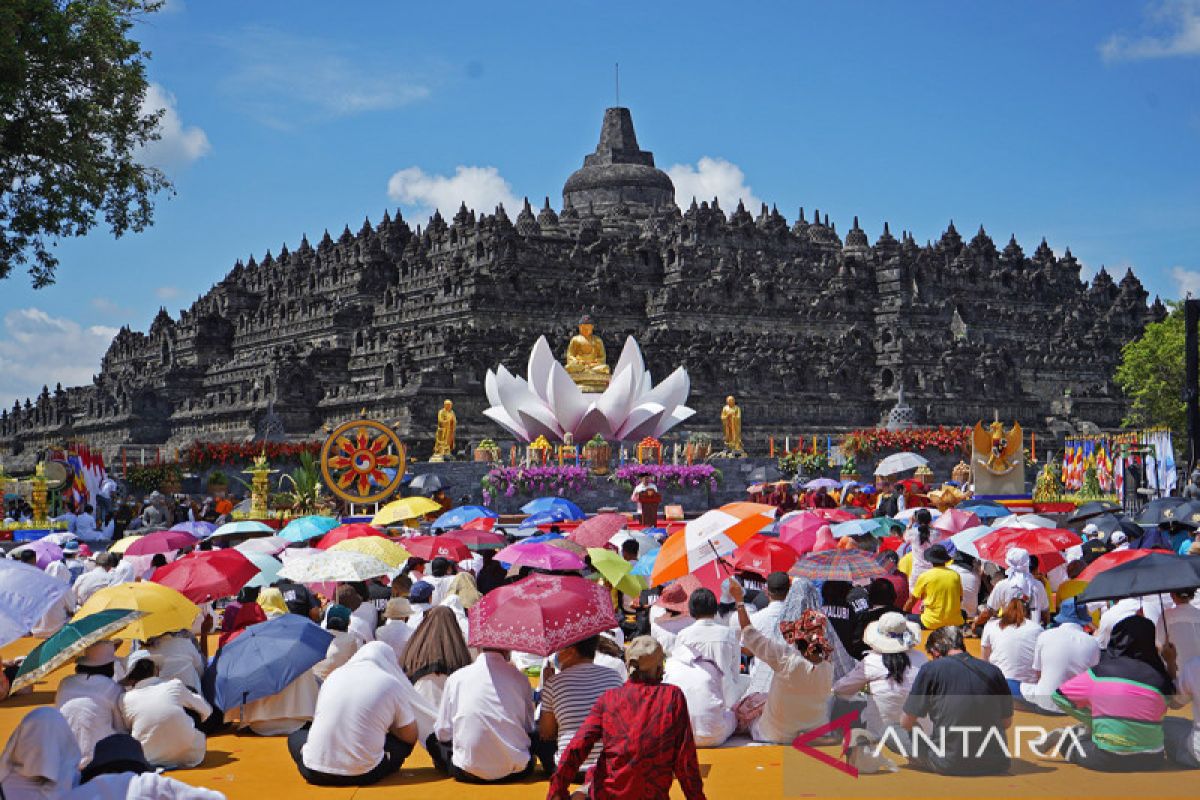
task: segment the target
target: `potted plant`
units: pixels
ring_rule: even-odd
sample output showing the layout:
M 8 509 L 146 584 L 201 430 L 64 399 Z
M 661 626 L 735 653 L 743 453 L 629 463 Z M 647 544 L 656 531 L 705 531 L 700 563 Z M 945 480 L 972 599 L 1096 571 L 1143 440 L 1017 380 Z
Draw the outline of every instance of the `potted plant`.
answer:
M 485 438 L 474 448 L 474 462 L 495 462 L 500 460 L 500 449 L 496 442 L 489 438 Z
M 858 471 L 856 461 L 853 456 L 847 456 L 845 461 L 841 468 L 840 476 L 842 480 L 849 480 L 858 481 L 861 477 Z
M 590 463 L 592 472 L 598 475 L 608 474 L 611 456 L 611 445 L 597 433 L 583 447 L 583 457 Z
M 228 493 L 229 478 L 220 470 L 214 470 L 208 475 L 207 484 L 207 490 L 208 494 L 217 499 L 223 498 Z
M 691 433 L 686 443 L 691 447 L 693 462 L 701 462 L 707 459 L 712 451 L 712 439 L 707 433 Z

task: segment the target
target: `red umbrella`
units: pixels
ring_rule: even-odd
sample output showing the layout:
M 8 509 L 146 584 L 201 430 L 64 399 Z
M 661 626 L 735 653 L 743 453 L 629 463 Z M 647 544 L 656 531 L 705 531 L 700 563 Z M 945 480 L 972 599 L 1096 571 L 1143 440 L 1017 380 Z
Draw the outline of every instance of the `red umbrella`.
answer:
M 479 517 L 464 524 L 461 529 L 464 530 L 469 530 L 492 531 L 497 521 L 495 517 Z
M 470 550 L 463 542 L 456 539 L 444 536 L 438 537 L 422 536 L 399 540 L 399 544 L 412 555 L 428 561 L 438 557 L 444 557 L 456 562 L 472 558 Z
M 193 552 L 174 562 L 155 571 L 152 581 L 174 589 L 196 604 L 237 594 L 249 580 L 261 570 L 241 552 L 235 549 Z
M 858 515 L 844 509 L 838 508 L 829 509 L 823 508 L 818 509 L 813 509 L 812 512 L 818 516 L 823 518 L 828 522 L 844 522 L 853 520 L 859 518 Z
M 463 528 L 442 534 L 442 538 L 451 538 L 462 543 L 469 549 L 475 551 L 501 549 L 507 545 L 507 541 L 504 536 L 486 531 Z
M 1090 581 L 1103 572 L 1121 564 L 1146 556 L 1155 551 L 1139 549 L 1126 549 L 1107 553 L 1099 557 L 1085 568 L 1075 579 L 1082 581 Z
M 1004 527 L 993 531 L 975 541 L 975 547 L 983 559 L 1002 565 L 1009 548 L 1021 547 L 1034 556 L 1055 553 L 1081 543 L 1080 537 L 1074 533 L 1065 529 Z
M 614 513 L 604 513 L 588 519 L 572 531 L 567 538 L 579 545 L 585 547 L 604 548 L 615 534 L 627 526 L 630 520 L 622 514 Z
M 154 532 L 140 538 L 129 546 L 125 551 L 125 555 L 151 555 L 195 547 L 197 539 L 187 532 L 167 530 Z
M 751 572 L 764 577 L 775 571 L 787 572 L 795 563 L 799 556 L 795 549 L 777 539 L 757 535 L 736 551 L 732 564 L 736 569 Z
M 375 536 L 386 538 L 385 534 L 378 529 L 364 523 L 343 524 L 332 529 L 321 538 L 315 547 L 322 549 L 328 549 L 334 545 L 346 540 Z
M 470 647 L 512 650 L 546 657 L 568 646 L 615 627 L 617 623 L 610 592 L 596 583 L 579 577 L 535 574 L 516 582 L 491 591 L 469 611 Z

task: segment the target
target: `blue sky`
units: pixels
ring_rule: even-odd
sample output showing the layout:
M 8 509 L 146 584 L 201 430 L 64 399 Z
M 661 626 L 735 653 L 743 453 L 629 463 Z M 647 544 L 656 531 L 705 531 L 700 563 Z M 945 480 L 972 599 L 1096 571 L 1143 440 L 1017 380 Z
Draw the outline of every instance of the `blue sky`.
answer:
M 58 284 L 35 292 L 20 273 L 0 285 L 0 403 L 37 392 L 42 384 L 87 382 L 116 327 L 145 328 L 161 304 L 174 315 L 223 276 L 236 259 L 341 230 L 400 206 L 409 220 L 423 220 L 434 205 L 456 208 L 461 197 L 480 208 L 548 195 L 557 209 L 564 179 L 594 147 L 603 108 L 613 104 L 613 63 L 621 64 L 621 103 L 632 108 L 640 141 L 673 176 L 684 200 L 694 193 L 775 203 L 788 218 L 817 207 L 845 231 L 856 213 L 873 241 L 884 223 L 935 240 L 951 218 L 967 237 L 982 223 L 1001 247 L 1012 232 L 1030 254 L 1044 235 L 1058 254 L 1069 245 L 1089 276 L 1103 263 L 1119 277 L 1131 265 L 1152 293 L 1171 298 L 1200 287 L 1200 0 L 1008 2 L 566 3 L 552 4 L 242 2 L 174 0 L 137 30 L 152 53 L 150 104 L 167 108 L 162 141 L 144 155 L 172 175 L 177 194 L 161 201 L 153 230 L 116 241 L 102 232 L 60 244 Z

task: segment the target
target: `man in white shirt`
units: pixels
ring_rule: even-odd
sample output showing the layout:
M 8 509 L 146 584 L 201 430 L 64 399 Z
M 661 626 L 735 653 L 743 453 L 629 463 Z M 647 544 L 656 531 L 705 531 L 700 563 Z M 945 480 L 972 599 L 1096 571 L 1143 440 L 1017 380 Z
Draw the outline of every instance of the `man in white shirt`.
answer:
M 156 766 L 171 769 L 196 767 L 205 759 L 206 739 L 187 712 L 191 711 L 202 721 L 211 716 L 214 710 L 203 698 L 188 689 L 178 680 L 164 681 L 156 675 L 159 658 L 141 649 L 127 657 L 128 672 L 125 682 L 132 685 L 120 701 L 122 716 L 133 736 L 142 744 L 147 759 Z
M 455 565 L 446 557 L 437 557 L 430 562 L 428 571 L 423 580 L 433 587 L 431 606 L 440 605 L 445 598 L 450 584 L 455 576 Z
M 84 506 L 83 512 L 76 516 L 73 526 L 69 529 L 78 536 L 78 538 L 84 541 L 95 541 L 100 537 L 100 533 L 97 528 L 96 519 L 93 513 L 93 508 L 90 504 Z
M 440 709 L 434 732 L 427 744 L 435 765 L 440 771 L 462 781 L 488 783 L 522 779 L 532 773 L 535 759 L 531 755 L 534 726 L 534 703 L 528 679 L 509 661 L 507 652 L 486 648 L 472 664 L 453 673 L 447 678 Z
M 1161 650 L 1168 640 L 1176 646 L 1178 664 L 1186 664 L 1192 659 L 1200 656 L 1200 609 L 1194 605 L 1195 590 L 1183 592 L 1173 592 L 1170 596 L 1175 605 L 1165 607 L 1161 612 L 1161 618 L 1156 626 L 1156 645 Z
M 1159 599 L 1154 596 L 1123 598 L 1103 612 L 1094 635 L 1101 649 L 1107 648 L 1112 629 L 1121 621 L 1131 616 L 1138 615 L 1144 616 L 1154 622 L 1157 628 L 1161 614 Z
M 95 555 L 95 561 L 96 568 L 86 572 L 77 579 L 74 585 L 75 598 L 78 606 L 82 606 L 96 592 L 113 584 L 113 565 L 115 558 L 112 554 L 106 552 Z
M 980 578 L 975 559 L 968 554 L 957 550 L 949 567 L 960 576 L 962 587 L 961 607 L 968 620 L 973 620 L 977 615 L 979 610 L 978 606 L 980 583 Z
M 664 683 L 679 687 L 684 693 L 696 747 L 720 747 L 736 729 L 736 717 L 724 698 L 723 673 L 715 664 L 697 655 L 691 647 L 677 644 L 665 664 Z
M 140 577 L 133 561 L 124 557 L 123 555 L 114 555 L 110 552 L 108 555 L 116 561 L 111 573 L 111 585 L 116 585 L 134 582 Z
M 1093 624 L 1085 606 L 1076 604 L 1075 597 L 1065 600 L 1055 618 L 1056 627 L 1043 631 L 1036 640 L 1032 668 L 1038 675 L 1037 682 L 1022 683 L 1020 689 L 1021 696 L 1044 712 L 1057 715 L 1061 713 L 1051 697 L 1062 683 L 1080 674 L 1098 663 L 1101 650 L 1099 643 L 1088 632 Z
M 376 630 L 376 640 L 388 644 L 395 654 L 398 663 L 402 657 L 407 644 L 413 633 L 413 629 L 408 624 L 408 619 L 412 612 L 409 601 L 402 597 L 394 597 L 388 601 L 384 614 L 387 622 Z
M 123 691 L 113 678 L 115 673 L 115 642 L 105 640 L 91 646 L 76 660 L 76 673 L 62 679 L 56 691 L 55 704 L 74 733 L 82 754 L 80 768 L 85 768 L 92 759 L 96 743 L 115 733 L 126 733 L 127 729 L 119 707 Z
M 730 709 L 740 699 L 744 688 L 740 675 L 741 647 L 737 630 L 715 619 L 719 609 L 716 595 L 709 589 L 701 588 L 692 592 L 688 600 L 689 614 L 696 621 L 679 633 L 674 644 L 674 648 L 687 647 L 692 651 L 697 659 L 711 663 L 721 675 L 721 689 L 725 704 Z
M 750 614 L 751 623 L 754 628 L 765 635 L 769 635 L 777 627 L 781 611 L 790 588 L 791 582 L 787 572 L 777 572 L 770 573 L 767 579 L 766 590 L 769 602 L 766 607 Z

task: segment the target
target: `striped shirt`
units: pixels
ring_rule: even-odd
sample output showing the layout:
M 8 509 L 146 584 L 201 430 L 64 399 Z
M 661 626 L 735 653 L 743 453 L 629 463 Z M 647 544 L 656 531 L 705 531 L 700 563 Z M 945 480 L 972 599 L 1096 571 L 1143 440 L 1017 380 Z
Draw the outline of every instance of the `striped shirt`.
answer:
M 624 682 L 623 677 L 610 667 L 586 662 L 571 666 L 547 679 L 541 695 L 542 711 L 553 713 L 558 724 L 557 745 L 559 757 L 563 754 L 577 730 L 583 724 L 597 699 L 609 689 L 620 687 Z M 580 768 L 581 772 L 594 766 L 603 748 L 598 742 Z
M 1164 743 L 1162 720 L 1168 709 L 1166 698 L 1157 688 L 1138 681 L 1114 677 L 1098 677 L 1089 669 L 1062 684 L 1052 697 L 1061 709 L 1091 727 L 1093 741 L 1099 749 L 1118 754 L 1162 752 Z

